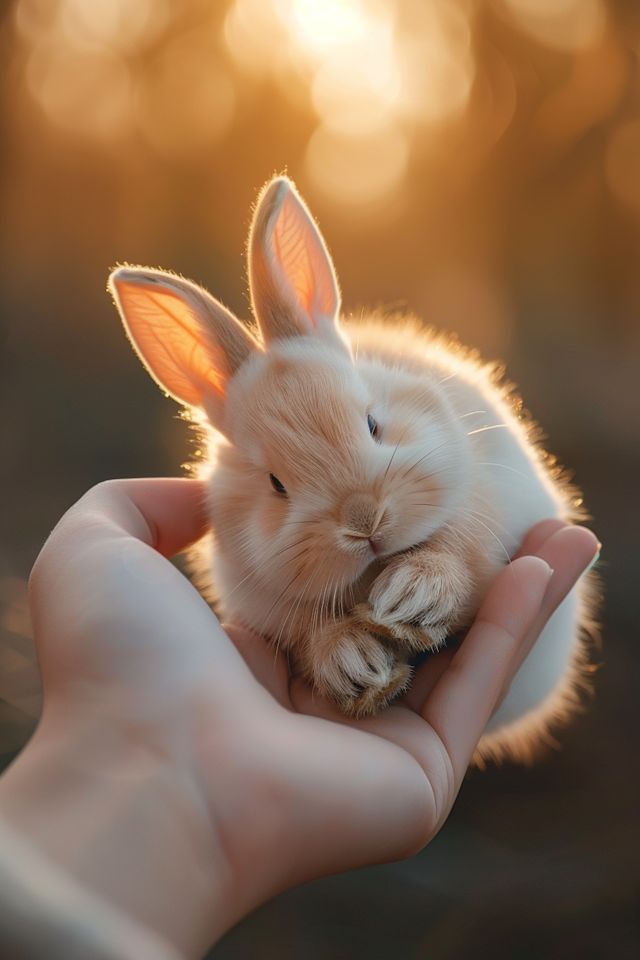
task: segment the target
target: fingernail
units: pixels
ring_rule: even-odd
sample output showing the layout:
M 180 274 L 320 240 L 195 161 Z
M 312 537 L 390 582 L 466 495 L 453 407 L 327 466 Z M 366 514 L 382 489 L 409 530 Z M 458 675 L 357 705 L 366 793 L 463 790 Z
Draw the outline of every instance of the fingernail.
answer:
M 549 567 L 549 578 L 551 578 L 553 576 L 554 572 L 554 568 Z
M 599 548 L 589 564 L 584 570 L 582 575 L 586 574 L 590 570 L 592 569 L 597 562 L 600 556 L 601 552 L 601 544 L 599 544 Z

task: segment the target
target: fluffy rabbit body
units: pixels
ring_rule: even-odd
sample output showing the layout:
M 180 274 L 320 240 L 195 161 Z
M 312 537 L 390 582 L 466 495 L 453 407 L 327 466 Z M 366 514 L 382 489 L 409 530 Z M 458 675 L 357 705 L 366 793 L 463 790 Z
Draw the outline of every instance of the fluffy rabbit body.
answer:
M 201 288 L 175 275 L 139 268 L 119 267 L 109 283 L 133 344 L 160 385 L 210 425 L 207 465 L 213 535 L 205 559 L 224 619 L 241 621 L 288 653 L 291 666 L 350 715 L 370 715 L 407 687 L 413 670 L 407 661 L 422 650 L 434 649 L 471 622 L 488 587 L 517 550 L 527 529 L 546 517 L 576 518 L 575 491 L 552 473 L 516 403 L 495 370 L 453 342 L 424 331 L 419 323 L 372 317 L 351 327 L 339 325 L 339 293 L 331 260 L 315 224 L 290 181 L 282 177 L 268 183 L 256 205 L 249 242 L 249 276 L 257 330 L 248 328 Z M 479 755 L 523 757 L 574 706 L 584 652 L 583 632 L 589 624 L 587 588 L 582 583 L 557 610 L 519 671 L 509 693 L 487 727 Z

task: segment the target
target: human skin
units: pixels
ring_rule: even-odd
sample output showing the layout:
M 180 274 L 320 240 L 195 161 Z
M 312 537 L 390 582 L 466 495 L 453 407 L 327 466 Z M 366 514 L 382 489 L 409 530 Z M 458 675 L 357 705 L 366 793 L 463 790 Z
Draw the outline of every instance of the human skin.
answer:
M 289 673 L 285 657 L 238 624 L 222 628 L 210 608 L 184 576 L 167 559 L 197 540 L 206 531 L 204 484 L 189 479 L 115 480 L 92 489 L 64 516 L 41 551 L 31 578 L 32 617 L 43 679 L 45 709 L 32 740 L 0 780 L 0 814 L 54 864 L 109 903 L 166 939 L 188 958 L 197 958 L 239 918 L 284 888 L 334 872 L 410 856 L 430 841 L 448 815 L 482 730 L 545 622 L 596 554 L 599 543 L 590 531 L 549 519 L 529 532 L 519 557 L 500 574 L 459 650 L 439 653 L 419 669 L 409 694 L 374 718 L 351 721 Z

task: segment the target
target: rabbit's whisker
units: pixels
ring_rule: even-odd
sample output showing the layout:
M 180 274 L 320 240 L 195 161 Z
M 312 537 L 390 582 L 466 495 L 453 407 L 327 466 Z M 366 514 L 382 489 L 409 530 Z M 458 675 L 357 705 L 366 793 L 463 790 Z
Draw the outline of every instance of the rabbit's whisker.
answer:
M 461 508 L 461 512 L 480 525 L 495 539 L 500 546 L 506 557 L 508 565 L 512 563 L 511 558 L 503 543 L 490 527 L 471 512 Z
M 467 436 L 471 436 L 485 432 L 490 430 L 499 429 L 505 429 L 510 425 L 503 423 L 498 424 L 490 425 L 475 429 L 467 433 Z
M 286 593 L 295 582 L 302 573 L 304 571 L 300 570 L 289 582 L 272 605 L 266 615 L 263 619 L 263 625 L 267 625 L 266 624 L 272 612 L 282 599 Z
M 532 477 L 528 476 L 520 471 L 506 464 L 501 463 L 497 462 L 478 462 L 477 465 L 480 466 L 492 466 L 501 467 L 505 469 L 509 470 L 517 474 L 526 480 L 537 485 L 537 481 Z

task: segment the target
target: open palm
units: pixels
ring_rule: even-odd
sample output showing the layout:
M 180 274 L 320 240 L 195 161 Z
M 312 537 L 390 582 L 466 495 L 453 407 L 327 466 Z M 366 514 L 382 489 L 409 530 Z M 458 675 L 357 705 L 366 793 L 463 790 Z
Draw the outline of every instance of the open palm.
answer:
M 598 543 L 591 532 L 550 519 L 530 532 L 519 557 L 497 580 L 459 651 L 436 655 L 419 669 L 410 693 L 373 719 L 350 721 L 300 681 L 290 678 L 285 657 L 238 624 L 224 629 L 192 585 L 167 560 L 204 533 L 204 486 L 189 480 L 114 481 L 91 490 L 59 523 L 37 562 L 31 584 L 34 627 L 43 674 L 45 705 L 42 721 L 31 742 L 0 783 L 0 807 L 6 816 L 75 876 L 195 958 L 240 916 L 281 889 L 323 874 L 410 855 L 428 842 L 447 816 L 483 728 L 541 628 L 595 554 Z

